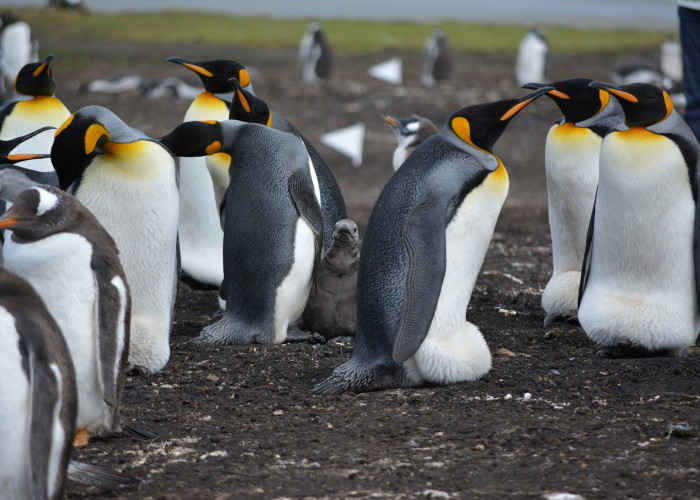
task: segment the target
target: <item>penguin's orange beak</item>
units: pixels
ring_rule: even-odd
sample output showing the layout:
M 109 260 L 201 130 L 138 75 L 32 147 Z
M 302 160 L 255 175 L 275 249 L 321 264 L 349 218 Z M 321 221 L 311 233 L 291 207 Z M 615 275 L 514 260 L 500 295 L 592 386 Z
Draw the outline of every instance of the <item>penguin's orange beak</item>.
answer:
M 29 160 L 34 159 L 41 159 L 50 158 L 50 154 L 34 154 L 26 153 L 24 154 L 19 153 L 15 154 L 10 154 L 6 156 L 6 159 L 11 162 L 17 162 Z
M 0 219 L 0 228 L 6 228 L 10 227 L 14 225 L 21 220 L 15 216 L 10 208 Z
M 629 102 L 636 103 L 638 102 L 638 98 L 632 94 L 628 92 L 621 90 L 618 86 L 611 84 L 599 81 L 594 81 L 589 83 L 589 87 L 592 87 L 604 90 L 616 96 L 617 97 Z

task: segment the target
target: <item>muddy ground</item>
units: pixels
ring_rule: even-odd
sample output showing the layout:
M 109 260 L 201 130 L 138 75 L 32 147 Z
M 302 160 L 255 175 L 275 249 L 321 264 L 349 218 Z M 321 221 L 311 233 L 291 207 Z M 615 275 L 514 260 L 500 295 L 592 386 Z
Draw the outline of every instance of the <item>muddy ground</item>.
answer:
M 351 355 L 351 344 L 197 347 L 189 343 L 219 312 L 214 294 L 181 283 L 169 365 L 159 374 L 127 379 L 123 417 L 158 434 L 150 440 L 123 435 L 98 440 L 75 452 L 75 458 L 142 477 L 141 487 L 122 491 L 101 491 L 70 483 L 68 498 L 359 498 L 540 498 L 550 493 L 569 492 L 588 498 L 700 498 L 700 438 L 667 436 L 667 425 L 685 422 L 700 430 L 700 350 L 694 346 L 688 357 L 615 360 L 595 358 L 593 345 L 578 326 L 542 327 L 541 292 L 551 272 L 550 238 L 548 230 L 543 155 L 545 133 L 558 114 L 552 102 L 543 98 L 516 117 L 495 148 L 510 172 L 510 191 L 468 310 L 470 320 L 481 329 L 494 355 L 492 371 L 480 381 L 448 386 L 323 397 L 309 395 L 309 390 Z M 391 174 L 391 156 L 396 141 L 380 114 L 428 116 L 441 126 L 453 111 L 470 104 L 522 94 L 512 79 L 513 54 L 459 53 L 455 76 L 429 91 L 419 86 L 420 54 L 387 52 L 360 57 L 339 57 L 332 81 L 313 87 L 296 81 L 293 51 L 253 51 L 241 47 L 107 44 L 52 39 L 43 34 L 42 53 L 54 52 L 57 93 L 72 111 L 90 103 L 108 106 L 130 124 L 155 137 L 168 132 L 181 121 L 189 102 L 172 99 L 147 100 L 136 92 L 112 96 L 85 93 L 84 86 L 93 79 L 133 69 L 148 78 L 189 73 L 183 68 L 164 61 L 169 55 L 197 59 L 231 57 L 251 67 L 256 91 L 314 142 L 339 180 L 349 212 L 363 232 L 374 201 Z M 320 134 L 362 121 L 367 128 L 363 166 L 352 168 L 347 158 L 319 144 Z M 581 76 L 607 80 L 615 55 L 554 55 L 553 79 Z M 366 68 L 397 55 L 403 57 L 405 85 L 394 86 L 370 79 Z

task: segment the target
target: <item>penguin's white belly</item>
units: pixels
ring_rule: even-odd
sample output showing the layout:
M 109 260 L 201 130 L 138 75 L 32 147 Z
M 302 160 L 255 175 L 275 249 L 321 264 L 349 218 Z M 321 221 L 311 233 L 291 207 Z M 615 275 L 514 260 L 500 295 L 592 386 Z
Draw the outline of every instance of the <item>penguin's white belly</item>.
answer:
M 519 86 L 529 82 L 537 82 L 546 83 L 546 58 L 548 50 L 547 44 L 533 35 L 529 35 L 520 43 L 516 64 L 516 78 Z
M 491 366 L 491 357 L 489 349 L 477 327 L 466 320 L 466 311 L 472 291 L 492 236 L 498 216 L 508 190 L 508 178 L 504 168 L 501 164 L 496 172 L 489 175 L 481 185 L 471 191 L 464 200 L 445 230 L 446 242 L 446 268 L 438 303 L 426 339 L 414 355 L 404 363 L 408 376 L 417 383 L 430 382 L 444 384 L 466 380 L 475 380 L 486 374 Z
M 129 363 L 156 372 L 163 368 L 169 358 L 169 336 L 172 319 L 172 311 L 177 274 L 177 253 L 178 196 L 172 158 L 143 158 L 143 175 L 138 174 L 138 166 L 126 173 L 121 173 L 112 165 L 100 165 L 99 158 L 86 170 L 76 196 L 92 212 L 115 240 L 131 294 L 132 301 Z M 167 155 L 164 148 L 162 154 Z
M 20 337 L 16 330 L 15 318 L 5 309 L 0 306 L 0 364 L 4 373 L 0 380 L 0 435 L 3 451 L 0 455 L 0 489 L 3 498 L 20 499 L 31 498 L 29 487 L 28 452 L 29 423 L 28 412 L 30 408 L 28 374 L 24 371 L 19 346 Z
M 605 345 L 613 345 L 625 341 L 638 343 L 651 350 L 666 349 L 681 350 L 694 343 L 700 323 L 695 289 L 693 247 L 695 206 L 692 197 L 685 162 L 679 150 L 663 137 L 644 135 L 640 141 L 630 132 L 622 135 L 618 132 L 606 137 L 601 150 L 600 181 L 597 198 L 590 273 L 579 311 L 579 320 L 590 339 Z
M 598 179 L 598 168 L 599 152 L 602 139 L 598 135 L 586 128 L 578 128 L 571 124 L 553 125 L 548 134 L 545 152 L 545 164 L 547 179 L 549 222 L 552 241 L 553 275 L 545 288 L 542 298 L 542 306 L 548 314 L 570 313 L 575 312 L 578 306 L 578 290 L 588 227 L 593 206 Z
M 86 428 L 93 434 L 111 431 L 111 412 L 104 401 L 98 369 L 98 355 L 99 327 L 96 323 L 97 317 L 95 313 L 97 293 L 95 280 L 91 267 L 92 245 L 81 236 L 73 233 L 59 233 L 35 242 L 26 244 L 16 244 L 11 238 L 6 240 L 3 250 L 6 267 L 29 281 L 45 302 L 47 308 L 58 324 L 68 345 L 75 368 L 78 394 L 78 405 L 77 428 Z

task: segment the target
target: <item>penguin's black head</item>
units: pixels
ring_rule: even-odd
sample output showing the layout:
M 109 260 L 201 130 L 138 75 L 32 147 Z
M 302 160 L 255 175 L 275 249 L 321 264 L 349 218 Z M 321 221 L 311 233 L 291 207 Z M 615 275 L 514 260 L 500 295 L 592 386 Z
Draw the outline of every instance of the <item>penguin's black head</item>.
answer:
M 235 92 L 231 103 L 229 117 L 230 119 L 242 121 L 249 123 L 256 123 L 271 126 L 272 120 L 272 116 L 269 108 L 265 101 L 247 92 L 236 78 L 230 78 L 229 83 Z
M 0 140 L 0 163 L 5 164 L 15 164 L 18 162 L 33 159 L 49 158 L 51 154 L 45 153 L 40 153 L 32 154 L 28 153 L 16 154 L 11 153 L 12 150 L 20 144 L 32 137 L 33 137 L 47 130 L 55 129 L 55 127 L 46 126 L 48 127 L 42 127 L 32 132 L 22 136 L 7 140 Z
M 469 106 L 458 111 L 449 118 L 447 125 L 452 132 L 464 142 L 479 149 L 492 153 L 493 146 L 505 130 L 510 120 L 521 110 L 537 98 L 549 91 L 553 87 L 545 86 L 531 93 L 515 99 L 509 99 Z
M 180 124 L 173 131 L 157 140 L 175 156 L 188 157 L 196 157 L 214 154 L 221 152 L 223 145 L 223 135 L 221 123 L 216 121 L 191 121 Z
M 39 62 L 26 64 L 18 73 L 15 80 L 15 91 L 19 94 L 33 96 L 47 96 L 52 97 L 55 93 L 55 84 L 50 64 L 54 57 L 51 53 L 43 61 Z
M 167 60 L 184 66 L 198 74 L 203 84 L 206 91 L 216 94 L 227 93 L 231 93 L 231 86 L 229 83 L 230 78 L 236 78 L 240 83 L 243 88 L 248 88 L 251 83 L 250 75 L 243 65 L 235 61 L 222 59 L 201 61 L 195 61 L 177 57 L 172 57 Z
M 11 229 L 20 240 L 34 241 L 51 235 L 66 229 L 75 218 L 76 212 L 72 209 L 75 204 L 79 203 L 73 196 L 57 188 L 50 186 L 37 186 L 22 191 L 8 210 L 0 218 L 0 228 Z
M 547 84 L 553 89 L 546 93 L 557 105 L 563 114 L 565 121 L 569 123 L 577 123 L 588 119 L 600 112 L 608 103 L 610 98 L 610 94 L 604 90 L 595 88 L 588 86 L 593 80 L 585 78 L 574 78 Z M 537 89 L 542 88 L 546 84 L 538 83 L 527 83 L 521 87 L 531 89 Z
M 625 85 L 615 85 L 598 81 L 590 82 L 590 87 L 601 89 L 610 93 L 618 99 L 625 115 L 625 124 L 629 127 L 649 127 L 667 118 L 673 110 L 673 105 L 670 97 L 667 92 L 652 84 L 636 83 Z

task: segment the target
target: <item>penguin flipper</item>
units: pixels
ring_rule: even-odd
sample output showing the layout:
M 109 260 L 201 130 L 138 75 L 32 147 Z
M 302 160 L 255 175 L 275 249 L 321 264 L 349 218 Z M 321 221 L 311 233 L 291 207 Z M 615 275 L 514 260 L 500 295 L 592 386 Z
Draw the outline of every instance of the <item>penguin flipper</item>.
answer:
M 595 209 L 597 198 L 597 188 L 596 190 L 596 194 L 594 198 L 594 203 L 588 228 L 584 253 L 581 271 L 581 277 L 578 295 L 578 305 L 580 306 L 589 275 L 590 271 L 592 254 L 592 250 L 595 214 Z
M 316 255 L 314 260 L 313 279 L 315 284 L 320 263 L 323 240 L 322 236 L 324 223 L 323 216 L 320 205 L 313 192 L 306 188 L 301 177 L 301 172 L 296 171 L 289 177 L 288 184 L 289 192 L 296 207 L 300 215 L 310 227 L 315 236 Z
M 75 460 L 71 460 L 68 465 L 67 474 L 67 478 L 76 483 L 99 487 L 107 489 L 113 489 L 134 486 L 141 484 L 143 480 L 137 477 L 120 473 L 98 466 L 91 464 L 86 464 Z
M 403 290 L 403 304 L 394 343 L 392 358 L 397 363 L 403 363 L 416 353 L 427 335 L 438 302 L 446 267 L 446 240 L 444 230 L 435 231 L 435 221 L 444 219 L 444 205 L 432 196 L 428 196 L 412 209 L 405 221 L 402 233 L 402 242 L 406 260 L 406 266 Z

